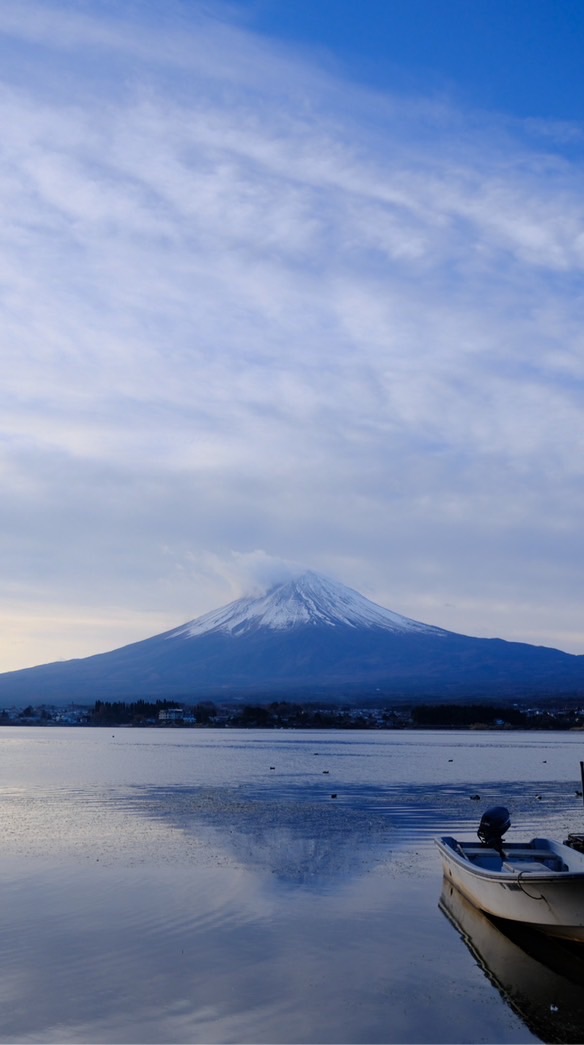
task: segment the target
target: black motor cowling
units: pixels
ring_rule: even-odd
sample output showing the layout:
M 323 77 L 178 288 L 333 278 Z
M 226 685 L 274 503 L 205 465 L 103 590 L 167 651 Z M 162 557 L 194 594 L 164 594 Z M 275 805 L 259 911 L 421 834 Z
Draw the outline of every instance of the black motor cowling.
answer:
M 509 810 L 505 807 L 501 806 L 494 806 L 486 810 L 481 819 L 477 834 L 482 843 L 490 847 L 500 849 L 502 845 L 502 837 L 511 825 Z

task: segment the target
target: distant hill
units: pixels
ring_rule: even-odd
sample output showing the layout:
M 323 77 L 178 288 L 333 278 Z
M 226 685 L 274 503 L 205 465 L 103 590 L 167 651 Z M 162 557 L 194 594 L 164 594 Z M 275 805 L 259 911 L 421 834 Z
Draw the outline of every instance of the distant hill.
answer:
M 242 598 L 166 633 L 102 654 L 0 674 L 0 705 L 17 705 L 153 698 L 195 702 L 206 699 L 227 702 L 276 699 L 363 702 L 374 700 L 502 699 L 536 697 L 584 696 L 584 658 L 549 648 L 501 640 L 468 637 L 418 622 L 377 605 L 350 588 L 310 571 L 277 586 L 259 598 Z

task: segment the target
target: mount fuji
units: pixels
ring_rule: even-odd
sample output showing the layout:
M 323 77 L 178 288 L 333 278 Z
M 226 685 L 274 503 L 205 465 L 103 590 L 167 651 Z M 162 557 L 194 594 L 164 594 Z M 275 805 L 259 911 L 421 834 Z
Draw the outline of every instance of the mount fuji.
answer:
M 501 699 L 521 697 L 584 696 L 584 657 L 522 643 L 468 637 L 415 621 L 377 605 L 350 588 L 310 571 L 271 588 L 263 596 L 242 598 L 165 633 L 103 654 L 0 674 L 0 702 L 7 705 L 147 699 L 240 701 L 307 700 L 360 703 L 376 700 Z

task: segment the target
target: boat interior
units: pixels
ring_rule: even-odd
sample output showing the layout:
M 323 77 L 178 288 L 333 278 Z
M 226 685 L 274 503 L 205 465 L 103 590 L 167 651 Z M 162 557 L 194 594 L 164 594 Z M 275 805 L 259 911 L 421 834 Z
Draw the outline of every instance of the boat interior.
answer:
M 540 840 L 534 840 L 534 842 L 525 844 L 515 843 L 507 843 L 499 850 L 481 843 L 455 842 L 454 850 L 461 856 L 472 863 L 486 870 L 505 872 L 522 872 L 535 873 L 566 872 L 571 870 L 559 854 L 548 848 L 539 844 Z

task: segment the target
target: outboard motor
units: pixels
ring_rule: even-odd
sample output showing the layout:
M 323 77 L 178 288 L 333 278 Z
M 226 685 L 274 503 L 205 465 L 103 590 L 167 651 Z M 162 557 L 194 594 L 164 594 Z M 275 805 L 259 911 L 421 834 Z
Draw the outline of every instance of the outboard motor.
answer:
M 505 807 L 501 806 L 494 806 L 486 810 L 481 819 L 477 833 L 479 838 L 483 844 L 502 852 L 502 837 L 511 825 L 509 810 Z

